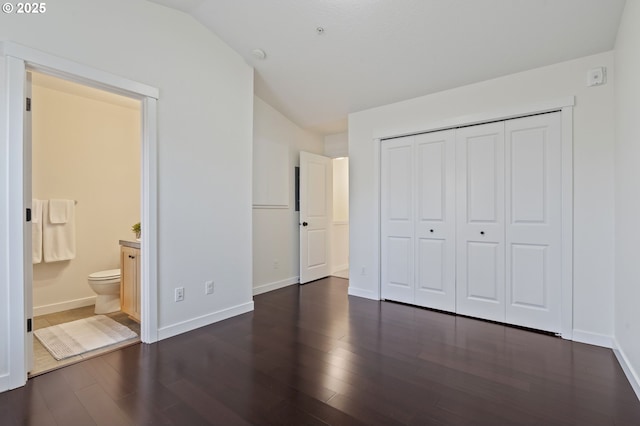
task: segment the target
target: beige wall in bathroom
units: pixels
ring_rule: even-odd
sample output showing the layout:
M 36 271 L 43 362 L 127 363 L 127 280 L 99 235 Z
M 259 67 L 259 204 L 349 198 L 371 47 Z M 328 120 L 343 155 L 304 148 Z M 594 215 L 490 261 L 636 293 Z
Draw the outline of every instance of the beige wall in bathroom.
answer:
M 76 258 L 70 261 L 35 264 L 33 270 L 33 303 L 35 315 L 94 304 L 95 295 L 87 284 L 87 274 L 101 270 L 119 268 L 119 239 L 135 238 L 129 228 L 140 219 L 140 110 L 138 102 L 47 77 L 35 75 L 33 89 L 33 140 L 33 197 L 37 199 L 76 199 Z

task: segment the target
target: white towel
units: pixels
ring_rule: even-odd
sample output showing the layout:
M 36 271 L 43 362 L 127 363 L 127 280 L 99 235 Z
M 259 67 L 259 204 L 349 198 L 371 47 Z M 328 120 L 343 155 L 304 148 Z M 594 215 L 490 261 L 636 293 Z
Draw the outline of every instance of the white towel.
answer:
M 42 200 L 32 199 L 32 214 L 31 218 L 32 224 L 32 250 L 33 264 L 41 263 L 42 259 L 43 237 L 43 204 L 46 202 Z
M 43 256 L 45 262 L 53 262 L 74 259 L 76 252 L 75 219 L 75 204 L 74 200 L 50 200 L 49 203 L 45 203 L 43 207 L 43 237 Z M 55 206 L 56 209 L 64 210 L 66 213 L 65 223 L 52 223 L 52 216 L 50 211 L 51 205 L 59 202 L 64 201 L 65 206 Z M 60 216 L 54 215 L 56 220 L 61 220 Z
M 66 224 L 68 220 L 70 211 L 74 205 L 73 201 L 69 200 L 51 199 L 49 202 L 49 215 L 50 223 L 55 224 Z

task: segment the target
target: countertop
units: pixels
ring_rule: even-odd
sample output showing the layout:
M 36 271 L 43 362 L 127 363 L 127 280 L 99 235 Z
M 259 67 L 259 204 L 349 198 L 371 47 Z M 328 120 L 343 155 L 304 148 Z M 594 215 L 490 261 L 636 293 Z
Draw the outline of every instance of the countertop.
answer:
M 119 244 L 122 246 L 130 247 L 133 248 L 140 249 L 140 243 L 141 242 L 137 241 L 119 240 Z

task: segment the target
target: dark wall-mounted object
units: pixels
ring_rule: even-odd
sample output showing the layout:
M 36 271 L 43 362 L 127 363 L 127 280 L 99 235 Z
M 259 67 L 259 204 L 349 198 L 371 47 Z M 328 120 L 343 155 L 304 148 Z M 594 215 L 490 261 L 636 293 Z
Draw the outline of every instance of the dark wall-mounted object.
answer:
M 295 194 L 294 199 L 295 199 L 294 203 L 296 212 L 300 211 L 300 167 L 296 166 L 294 171 L 295 181 Z

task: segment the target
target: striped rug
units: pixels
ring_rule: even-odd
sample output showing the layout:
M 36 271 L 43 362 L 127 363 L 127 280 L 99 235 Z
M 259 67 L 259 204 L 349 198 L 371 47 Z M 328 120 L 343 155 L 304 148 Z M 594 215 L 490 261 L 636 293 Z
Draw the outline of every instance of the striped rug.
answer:
M 42 344 L 52 355 L 56 360 L 60 360 L 137 337 L 137 334 L 125 326 L 104 315 L 99 315 L 37 330 L 33 333 Z

